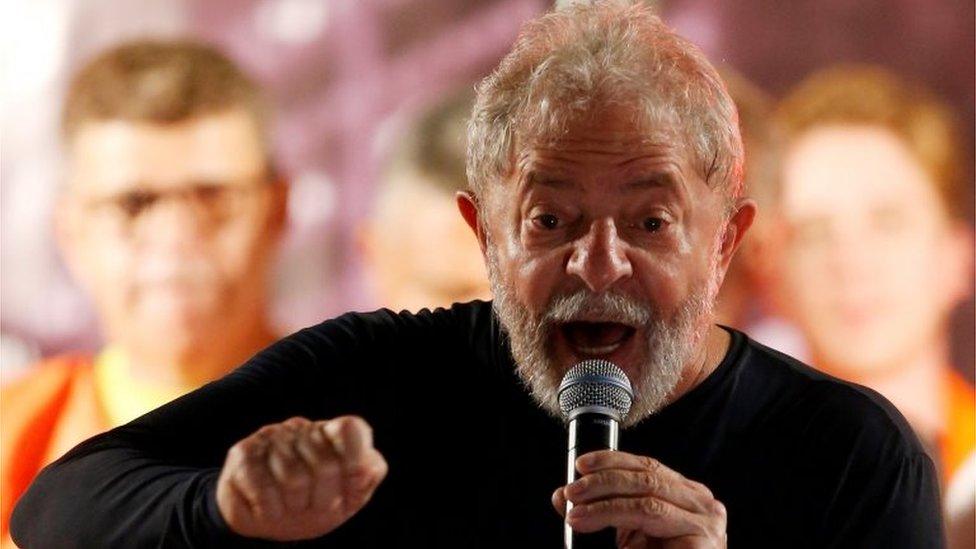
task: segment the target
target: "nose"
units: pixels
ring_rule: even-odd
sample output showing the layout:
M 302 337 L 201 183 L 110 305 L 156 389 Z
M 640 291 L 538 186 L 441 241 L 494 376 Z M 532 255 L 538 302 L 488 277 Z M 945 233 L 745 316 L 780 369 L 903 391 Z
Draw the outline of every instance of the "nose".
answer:
M 862 285 L 869 284 L 879 276 L 879 267 L 883 267 L 884 263 L 877 255 L 876 247 L 864 245 L 865 239 L 836 239 L 833 243 L 826 262 L 831 276 L 836 283 L 847 285 Z
M 633 275 L 633 269 L 627 254 L 628 243 L 620 239 L 612 217 L 593 221 L 586 233 L 575 242 L 573 252 L 567 263 L 566 269 L 568 274 L 579 277 L 594 293 L 600 293 L 608 289 L 620 280 L 628 278 Z

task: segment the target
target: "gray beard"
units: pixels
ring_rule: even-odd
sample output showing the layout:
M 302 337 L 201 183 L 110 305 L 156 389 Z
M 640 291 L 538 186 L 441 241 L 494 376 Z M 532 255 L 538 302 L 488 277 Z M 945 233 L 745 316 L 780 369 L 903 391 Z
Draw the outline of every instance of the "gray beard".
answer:
M 634 425 L 664 407 L 679 381 L 686 365 L 693 359 L 712 322 L 712 309 L 718 285 L 712 282 L 704 284 L 683 301 L 671 318 L 665 318 L 654 308 L 631 297 L 613 293 L 595 294 L 585 289 L 553 297 L 540 314 L 534 315 L 516 300 L 502 279 L 495 249 L 488 245 L 488 273 L 493 294 L 493 308 L 509 338 L 518 374 L 539 406 L 557 419 L 563 418 L 558 403 L 558 388 L 565 370 L 571 365 L 561 366 L 554 360 L 551 345 L 553 332 L 559 323 L 594 315 L 604 320 L 643 328 L 646 336 L 646 360 L 631 379 L 635 397 L 631 410 L 622 423 L 623 428 Z

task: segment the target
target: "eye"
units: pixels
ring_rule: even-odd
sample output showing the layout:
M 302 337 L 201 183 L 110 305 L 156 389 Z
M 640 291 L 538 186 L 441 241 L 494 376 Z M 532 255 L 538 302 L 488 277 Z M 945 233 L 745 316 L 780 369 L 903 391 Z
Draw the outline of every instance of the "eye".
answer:
M 131 219 L 138 217 L 147 210 L 151 208 L 159 198 L 156 193 L 144 191 L 132 191 L 118 196 L 114 201 L 117 208 L 125 215 Z
M 534 223 L 538 226 L 545 229 L 549 230 L 553 230 L 557 228 L 559 224 L 559 218 L 552 214 L 541 214 L 533 218 Z
M 221 200 L 230 190 L 225 186 L 217 184 L 202 184 L 193 188 L 193 195 L 195 199 L 202 203 L 206 203 L 207 204 Z
M 644 230 L 648 232 L 657 232 L 661 230 L 664 226 L 664 219 L 657 217 L 649 217 L 645 218 L 642 225 Z

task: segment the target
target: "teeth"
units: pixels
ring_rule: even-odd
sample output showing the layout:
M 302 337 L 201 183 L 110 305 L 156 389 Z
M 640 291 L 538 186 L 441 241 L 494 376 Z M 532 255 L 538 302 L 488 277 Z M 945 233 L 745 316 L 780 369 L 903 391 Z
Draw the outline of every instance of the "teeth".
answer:
M 584 354 L 597 355 L 609 354 L 621 346 L 621 343 L 616 343 L 614 344 L 596 347 L 591 347 L 577 346 L 577 349 Z

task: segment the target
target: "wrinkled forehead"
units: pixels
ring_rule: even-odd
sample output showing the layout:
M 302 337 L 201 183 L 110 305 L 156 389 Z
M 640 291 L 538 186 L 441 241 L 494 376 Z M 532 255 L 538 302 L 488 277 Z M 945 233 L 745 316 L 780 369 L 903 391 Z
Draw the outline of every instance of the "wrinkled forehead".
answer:
M 514 147 L 515 169 L 524 168 L 531 158 L 540 153 L 565 157 L 569 160 L 604 159 L 610 163 L 626 162 L 629 157 L 639 158 L 651 154 L 657 156 L 665 154 L 684 165 L 688 165 L 690 151 L 684 136 L 670 116 L 658 116 L 631 103 L 612 103 L 598 106 L 592 109 L 569 112 L 560 125 L 527 127 L 517 133 Z
M 664 95 L 653 90 L 653 83 L 647 81 L 647 87 L 639 92 L 635 90 L 630 91 L 625 88 L 599 92 L 593 95 L 579 95 L 570 90 L 558 90 L 555 96 L 542 95 L 531 99 L 516 114 L 515 132 L 526 140 L 537 138 L 551 138 L 571 130 L 582 131 L 595 129 L 631 133 L 660 133 L 664 131 L 679 133 L 682 125 L 678 106 Z

